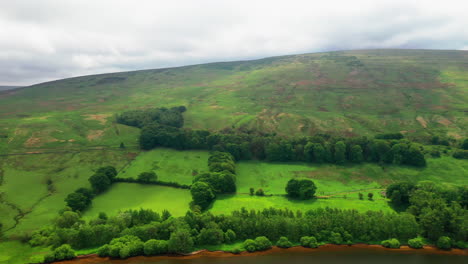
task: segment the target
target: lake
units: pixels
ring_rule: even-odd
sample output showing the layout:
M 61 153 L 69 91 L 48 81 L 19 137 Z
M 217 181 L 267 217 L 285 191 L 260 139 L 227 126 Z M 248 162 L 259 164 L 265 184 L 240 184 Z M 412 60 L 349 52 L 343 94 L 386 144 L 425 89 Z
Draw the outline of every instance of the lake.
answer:
M 136 257 L 125 260 L 116 260 L 100 259 L 95 257 L 87 259 L 78 260 L 62 263 L 77 264 L 103 263 L 110 264 L 147 264 L 151 263 L 166 264 L 293 264 L 297 263 L 318 264 L 423 264 L 438 264 L 442 263 L 449 264 L 463 264 L 468 263 L 467 251 L 458 250 L 447 252 L 432 249 L 416 250 L 407 249 L 391 250 L 381 248 L 331 246 L 319 249 L 307 249 L 300 247 L 288 249 L 280 249 L 276 248 L 270 251 L 253 253 L 244 253 L 239 256 L 234 256 L 230 254 L 215 252 L 204 252 L 195 256 L 177 257 Z

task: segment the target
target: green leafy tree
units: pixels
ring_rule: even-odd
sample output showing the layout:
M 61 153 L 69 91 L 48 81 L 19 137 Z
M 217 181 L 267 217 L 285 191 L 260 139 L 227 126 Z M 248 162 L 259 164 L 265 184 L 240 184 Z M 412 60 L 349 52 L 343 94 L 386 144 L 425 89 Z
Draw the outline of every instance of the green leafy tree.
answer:
M 211 203 L 214 200 L 215 196 L 211 187 L 211 186 L 204 182 L 197 182 L 192 185 L 190 190 L 191 192 L 192 198 L 195 205 L 199 205 L 202 209 L 206 209 Z
M 102 173 L 106 175 L 111 181 L 116 177 L 118 172 L 117 171 L 114 166 L 107 166 L 99 168 L 96 172 L 98 174 Z
M 368 199 L 372 201 L 373 199 L 374 194 L 372 193 L 368 193 Z
M 224 237 L 224 239 L 226 243 L 231 243 L 235 242 L 237 237 L 235 232 L 231 229 L 229 229 L 225 232 Z
M 344 164 L 346 160 L 346 146 L 344 142 L 343 141 L 339 141 L 335 143 L 334 150 L 334 160 L 336 164 Z
M 353 145 L 350 151 L 350 161 L 354 163 L 359 163 L 363 162 L 364 158 L 363 155 L 363 151 L 360 145 Z
M 250 187 L 249 191 L 251 196 L 253 196 L 255 192 L 254 188 L 252 187 Z
M 358 194 L 360 200 L 363 200 L 363 196 L 365 196 L 361 193 Z
M 304 179 L 302 180 L 290 179 L 292 180 L 289 180 L 285 189 L 288 195 L 289 196 L 293 198 L 299 198 L 305 200 L 305 199 L 309 199 L 314 197 L 316 191 L 316 187 L 313 181 Z
M 259 189 L 255 192 L 256 197 L 257 196 L 264 196 L 265 194 L 263 189 L 261 188 Z
M 180 229 L 182 230 L 177 230 L 172 233 L 168 242 L 168 251 L 172 253 L 186 253 L 190 252 L 194 245 L 194 242 L 191 236 L 189 231 L 185 229 Z
M 141 182 L 146 182 L 146 183 L 150 182 L 155 181 L 157 180 L 157 176 L 155 172 L 143 172 L 139 174 L 137 179 Z
M 148 256 L 165 254 L 168 253 L 168 243 L 166 240 L 162 240 L 150 239 L 144 243 L 144 254 Z
M 106 174 L 102 173 L 96 173 L 89 178 L 89 181 L 93 189 L 96 193 L 101 193 L 106 190 L 111 186 L 111 181 Z
M 81 193 L 75 192 L 73 192 L 66 197 L 65 201 L 70 208 L 75 211 L 82 211 L 88 207 L 91 203 L 91 199 L 90 199 Z

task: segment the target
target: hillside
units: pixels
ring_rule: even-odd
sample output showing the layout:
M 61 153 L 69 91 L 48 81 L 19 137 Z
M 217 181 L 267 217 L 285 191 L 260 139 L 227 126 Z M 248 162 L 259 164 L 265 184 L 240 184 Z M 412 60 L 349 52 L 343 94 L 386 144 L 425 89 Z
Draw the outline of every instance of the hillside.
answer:
M 321 132 L 350 136 L 357 135 L 372 135 L 383 131 L 401 132 L 411 136 L 443 135 L 458 139 L 466 136 L 468 100 L 468 51 L 400 50 L 364 50 L 358 51 L 330 52 L 277 57 L 248 61 L 214 63 L 174 68 L 117 73 L 80 77 L 51 82 L 0 93 L 0 133 L 9 135 L 0 150 L 4 152 L 15 152 L 31 148 L 78 147 L 100 145 L 116 146 L 120 141 L 130 145 L 135 144 L 135 138 L 131 136 L 124 138 L 115 124 L 113 129 L 103 126 L 115 113 L 130 109 L 184 105 L 190 110 L 185 113 L 186 126 L 191 128 L 258 130 L 288 135 L 305 135 Z
M 210 171 L 210 151 L 206 147 L 187 150 L 163 148 L 142 151 L 138 144 L 139 128 L 116 123 L 115 114 L 134 109 L 185 106 L 188 110 L 183 113 L 184 127 L 217 131 L 257 131 L 275 134 L 280 138 L 326 133 L 338 136 L 373 136 L 378 133 L 401 132 L 407 139 L 422 142 L 427 166 L 417 167 L 396 163 L 347 162 L 338 164 L 301 160 L 293 162 L 272 162 L 268 160 L 235 160 L 236 191 L 222 193 L 205 209 L 214 214 L 229 214 L 234 210 L 260 210 L 272 207 L 294 211 L 326 208 L 351 209 L 364 213 L 369 210 L 395 213 L 384 190 L 389 184 L 401 181 L 417 182 L 431 181 L 451 190 L 467 185 L 468 162 L 450 157 L 455 145 L 429 145 L 428 140 L 435 135 L 444 138 L 462 139 L 468 137 L 468 51 L 390 50 L 363 50 L 283 56 L 250 61 L 213 63 L 174 68 L 86 76 L 61 80 L 0 92 L 0 221 L 4 238 L 23 241 L 38 229 L 51 226 L 61 210 L 66 206 L 65 199 L 78 188 L 92 186 L 88 180 L 102 166 L 114 166 L 120 180 L 103 193 L 96 193 L 92 204 L 81 213 L 84 220 L 93 220 L 102 212 L 112 216 L 124 210 L 145 208 L 161 212 L 167 209 L 176 217 L 184 215 L 193 199 L 190 189 L 172 187 L 192 184 L 197 175 Z M 0 262 L 17 254 L 23 258 L 19 263 L 40 261 L 49 248 L 33 247 L 12 241 L 0 244 L 8 253 L 0 254 Z M 285 186 L 289 179 L 313 179 L 317 187 L 317 199 L 295 200 L 286 196 Z M 173 185 L 148 185 L 132 182 L 141 172 L 154 172 L 160 180 Z M 267 195 L 251 195 L 254 189 Z

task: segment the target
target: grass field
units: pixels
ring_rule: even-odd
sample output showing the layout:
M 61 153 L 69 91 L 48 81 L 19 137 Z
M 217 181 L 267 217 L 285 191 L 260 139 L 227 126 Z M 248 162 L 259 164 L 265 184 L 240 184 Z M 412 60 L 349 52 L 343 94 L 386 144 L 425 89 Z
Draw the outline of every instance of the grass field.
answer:
M 165 209 L 170 211 L 172 215 L 177 216 L 184 215 L 189 209 L 189 204 L 191 201 L 190 191 L 168 187 L 145 185 L 126 183 L 116 183 L 110 190 L 103 194 L 96 197 L 91 206 L 82 217 L 89 219 L 98 216 L 99 212 L 105 212 L 109 215 L 113 215 L 120 211 L 128 209 L 138 209 L 143 208 L 148 209 L 152 209 L 161 213 Z
M 16 235 L 34 230 L 48 224 L 56 217 L 59 210 L 63 209 L 65 205 L 64 198 L 79 187 L 89 187 L 88 179 L 98 167 L 106 165 L 113 165 L 118 168 L 129 162 L 130 157 L 128 151 L 115 151 L 98 150 L 88 152 L 13 156 L 2 158 L 0 162 L 3 173 L 3 182 L 0 186 L 1 200 L 1 208 L 5 208 L 5 213 L 0 213 L 0 222 L 4 223 L 8 235 Z M 9 230 L 15 223 L 12 219 L 19 214 L 18 209 L 26 215 L 18 221 L 16 228 Z M 48 179 L 52 183 L 50 188 L 47 184 Z
M 126 166 L 119 173 L 118 177 L 125 178 L 131 177 L 136 178 L 142 172 L 147 172 L 152 171 L 156 173 L 159 180 L 166 181 L 177 182 L 183 184 L 191 184 L 193 176 L 199 173 L 208 171 L 208 159 L 209 155 L 208 151 L 179 151 L 171 149 L 161 149 L 163 148 L 140 153 L 128 166 Z
M 33 248 L 26 244 L 21 243 L 18 241 L 11 241 L 7 242 L 0 242 L 0 264 L 16 264 L 33 263 L 37 263 L 42 262 L 44 256 L 49 250 L 45 248 L 41 248 L 37 247 Z
M 224 195 L 217 198 L 209 212 L 216 214 L 228 214 L 232 211 L 241 209 L 243 207 L 249 210 L 252 209 L 259 210 L 272 207 L 281 209 L 298 210 L 306 211 L 311 209 L 331 207 L 331 208 L 350 209 L 354 209 L 365 212 L 365 211 L 372 210 L 380 211 L 380 210 L 389 212 L 394 210 L 387 204 L 387 200 L 380 197 L 379 193 L 374 192 L 375 198 L 372 202 L 366 199 L 360 201 L 357 193 L 347 195 L 347 199 L 342 196 L 326 199 L 319 199 L 300 201 L 302 200 L 291 200 L 283 196 L 262 197 L 245 195 Z

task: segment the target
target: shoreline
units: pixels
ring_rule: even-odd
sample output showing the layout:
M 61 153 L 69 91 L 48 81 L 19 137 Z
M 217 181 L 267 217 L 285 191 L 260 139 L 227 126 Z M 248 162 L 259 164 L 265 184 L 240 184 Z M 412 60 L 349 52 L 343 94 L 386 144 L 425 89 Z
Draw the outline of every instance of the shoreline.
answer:
M 205 249 L 192 252 L 187 254 L 173 255 L 149 256 L 137 256 L 126 259 L 112 259 L 108 257 L 102 258 L 95 254 L 82 255 L 78 256 L 74 259 L 65 261 L 54 262 L 52 263 L 65 264 L 69 264 L 74 262 L 79 263 L 88 263 L 90 264 L 106 262 L 121 263 L 138 263 L 142 260 L 147 261 L 154 260 L 154 261 L 177 258 L 178 259 L 191 259 L 203 257 L 223 258 L 224 257 L 238 257 L 259 256 L 277 253 L 282 253 L 286 252 L 291 253 L 302 253 L 325 252 L 342 251 L 369 250 L 369 249 L 378 252 L 390 252 L 408 254 L 412 253 L 434 255 L 451 255 L 468 256 L 468 249 L 459 249 L 443 250 L 439 249 L 434 246 L 425 246 L 421 249 L 414 249 L 407 246 L 402 246 L 398 249 L 386 248 L 380 245 L 374 244 L 355 244 L 350 246 L 346 245 L 325 244 L 317 248 L 307 248 L 300 246 L 296 246 L 289 248 L 280 248 L 274 245 L 270 250 L 251 252 L 244 251 L 238 254 L 234 254 L 230 252 L 218 250 L 213 251 Z

